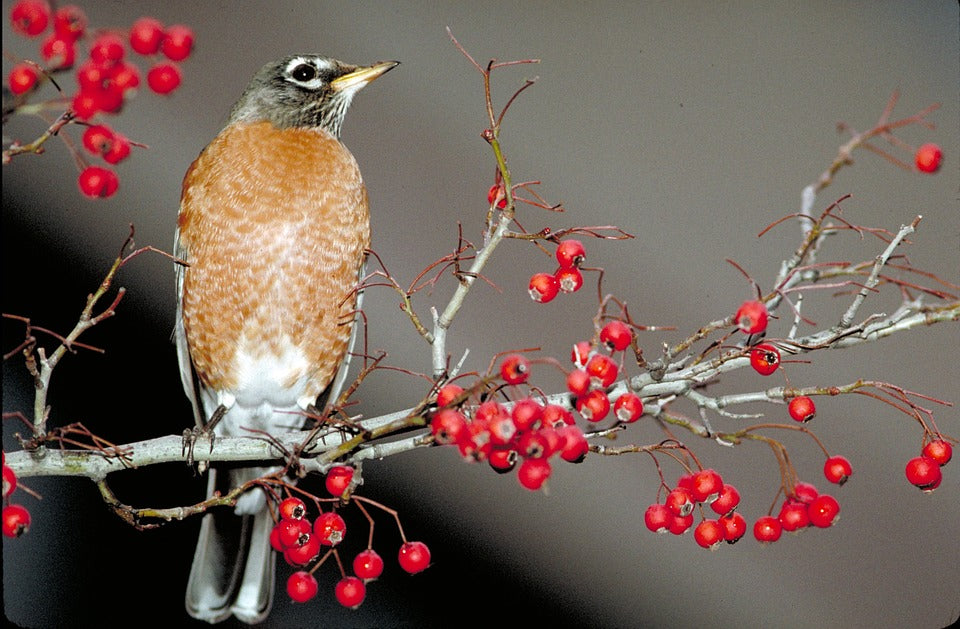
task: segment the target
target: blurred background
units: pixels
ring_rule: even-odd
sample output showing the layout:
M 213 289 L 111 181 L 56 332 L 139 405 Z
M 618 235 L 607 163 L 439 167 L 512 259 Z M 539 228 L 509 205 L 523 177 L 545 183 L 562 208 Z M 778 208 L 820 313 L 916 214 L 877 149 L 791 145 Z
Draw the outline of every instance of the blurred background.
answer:
M 907 116 L 937 101 L 936 131 L 910 126 L 896 135 L 911 145 L 939 142 L 947 159 L 936 177 L 901 170 L 863 150 L 816 202 L 818 211 L 847 192 L 843 213 L 851 222 L 894 230 L 920 213 L 925 217 L 906 252 L 913 264 L 956 284 L 960 278 L 958 8 L 954 2 L 527 2 L 165 2 L 82 2 L 93 26 L 125 28 L 143 14 L 195 28 L 197 44 L 180 90 L 167 99 L 144 90 L 111 125 L 148 147 L 120 165 L 121 191 L 112 199 L 90 203 L 76 192 L 74 163 L 64 145 L 52 140 L 44 156 L 23 156 L 3 168 L 3 312 L 31 316 L 35 324 L 68 331 L 134 224 L 137 244 L 171 249 L 182 176 L 190 163 L 221 127 L 232 104 L 261 64 L 294 52 L 319 52 L 357 64 L 396 58 L 402 65 L 358 95 L 342 134 L 363 169 L 371 200 L 375 249 L 402 284 L 456 246 L 458 222 L 469 240 L 478 241 L 495 164 L 480 133 L 485 126 L 481 77 L 449 42 L 447 25 L 477 60 L 539 58 L 543 63 L 501 71 L 493 79 L 499 105 L 528 77 L 540 78 L 512 107 L 502 131 L 506 155 L 516 180 L 541 180 L 540 193 L 567 208 L 561 215 L 523 207 L 525 228 L 616 225 L 637 236 L 628 242 L 587 240 L 588 264 L 606 268 L 604 288 L 626 301 L 637 322 L 678 327 L 639 338 L 648 356 L 710 321 L 730 314 L 749 293 L 749 285 L 724 259 L 733 258 L 768 290 L 781 260 L 795 249 L 800 231 L 790 222 L 758 240 L 761 228 L 799 207 L 800 191 L 826 168 L 847 136 L 835 132 L 839 120 L 860 131 L 873 125 L 894 90 L 902 92 L 894 117 Z M 464 464 L 452 448 L 420 451 L 365 464 L 363 494 L 399 510 L 408 537 L 429 543 L 434 565 L 415 578 L 401 573 L 392 559 L 400 541 L 390 517 L 377 514 L 375 544 L 388 568 L 357 611 L 342 610 L 332 595 L 337 569 L 326 564 L 317 573 L 322 593 L 311 605 L 293 605 L 282 590 L 289 569 L 281 565 L 275 611 L 263 627 L 517 625 L 527 614 L 543 625 L 605 627 L 944 627 L 960 616 L 960 470 L 954 461 L 938 491 L 926 496 L 906 483 L 903 465 L 920 451 L 921 431 L 906 415 L 865 396 L 821 400 L 811 427 L 830 449 L 851 459 L 856 474 L 843 488 L 826 487 L 820 452 L 810 440 L 781 434 L 801 475 L 840 499 L 843 519 L 830 530 L 809 530 L 764 547 L 751 538 L 707 553 L 691 537 L 655 536 L 643 527 L 643 510 L 657 498 L 657 474 L 648 457 L 590 458 L 580 466 L 557 464 L 547 492 L 531 493 L 485 466 Z M 199 519 L 138 533 L 105 510 L 89 480 L 27 479 L 43 502 L 21 495 L 34 517 L 28 536 L 2 542 L 5 617 L 23 627 L 113 626 L 147 619 L 165 626 L 191 627 L 182 599 Z M 128 289 L 115 317 L 83 338 L 108 352 L 71 355 L 57 368 L 51 393 L 53 425 L 79 421 L 116 444 L 179 432 L 192 422 L 179 382 L 171 335 L 175 303 L 172 264 L 158 255 L 145 255 L 124 268 L 117 283 Z M 470 348 L 466 369 L 483 370 L 497 351 L 535 346 L 564 360 L 573 342 L 590 336 L 597 301 L 592 287 L 542 306 L 525 297 L 528 277 L 554 263 L 532 246 L 508 241 L 485 273 L 498 289 L 478 283 L 450 335 L 454 359 Z M 957 402 L 957 325 L 942 324 L 843 352 L 821 352 L 785 371 L 796 386 L 843 384 L 865 377 Z M 767 448 L 746 444 L 733 450 L 690 438 L 696 453 L 742 491 L 741 511 L 751 522 L 770 508 L 778 483 L 776 463 Z M 428 349 L 400 312 L 395 294 L 380 288 L 366 293 L 370 349 L 387 351 L 389 363 L 422 373 L 430 368 Z M 121 500 L 141 506 L 173 506 L 199 500 L 206 483 L 178 464 L 117 474 L 110 478 Z M 358 392 L 356 412 L 371 416 L 412 405 L 426 393 L 424 381 L 394 372 L 378 372 Z M 3 363 L 3 411 L 30 409 L 31 384 L 19 359 Z M 881 250 L 878 240 L 834 238 L 821 260 L 867 260 Z M 823 293 L 808 294 L 804 313 L 829 326 L 848 305 Z M 4 1 L 4 77 L 14 56 L 35 57 L 37 42 L 11 35 Z M 716 392 L 759 390 L 785 381 L 742 372 L 724 378 Z M 448 299 L 455 283 L 448 278 L 415 302 L 421 317 Z M 366 541 L 366 523 L 355 510 L 345 512 L 354 537 L 343 545 L 347 561 Z M 4 135 L 30 141 L 46 127 L 36 118 L 8 123 Z M 618 443 L 651 443 L 661 435 L 646 419 L 619 438 Z M 945 433 L 960 435 L 957 408 L 929 405 Z M 4 352 L 19 343 L 23 328 L 3 324 Z M 868 300 L 871 313 L 896 308 L 896 294 Z M 21 424 L 4 421 L 4 449 L 12 449 Z M 559 387 L 557 375 L 543 368 L 534 377 L 545 388 Z M 769 421 L 788 421 L 785 406 L 763 406 Z M 785 335 L 790 321 L 780 320 L 771 333 Z M 714 419 L 715 425 L 733 428 L 736 420 Z M 670 483 L 680 470 L 664 464 Z

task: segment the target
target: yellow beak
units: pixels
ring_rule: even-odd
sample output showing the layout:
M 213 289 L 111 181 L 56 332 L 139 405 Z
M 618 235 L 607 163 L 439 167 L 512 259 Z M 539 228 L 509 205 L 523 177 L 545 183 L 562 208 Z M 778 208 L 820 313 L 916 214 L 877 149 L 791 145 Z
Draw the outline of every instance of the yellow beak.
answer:
M 360 67 L 331 81 L 330 88 L 334 91 L 339 91 L 351 89 L 359 89 L 400 64 L 398 61 L 384 61 L 365 67 Z

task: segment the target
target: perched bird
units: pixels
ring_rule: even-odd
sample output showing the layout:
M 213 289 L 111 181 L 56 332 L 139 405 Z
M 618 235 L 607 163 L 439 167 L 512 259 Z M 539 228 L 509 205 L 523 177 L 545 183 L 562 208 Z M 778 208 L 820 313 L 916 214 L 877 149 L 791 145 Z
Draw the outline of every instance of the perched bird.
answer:
M 256 74 L 232 110 L 226 126 L 191 165 L 184 178 L 175 247 L 176 255 L 187 264 L 177 266 L 178 306 L 175 335 L 182 382 L 201 429 L 212 423 L 214 436 L 253 436 L 251 429 L 273 434 L 303 427 L 302 412 L 337 396 L 342 385 L 356 307 L 356 288 L 370 238 L 367 194 L 357 163 L 339 138 L 344 115 L 356 92 L 398 64 L 392 60 L 362 67 L 315 55 L 295 55 L 266 65 Z M 215 624 L 233 615 L 247 623 L 261 622 L 269 612 L 273 599 L 275 558 L 268 542 L 272 523 L 263 490 L 255 489 L 242 495 L 232 511 L 215 509 L 204 515 L 185 597 L 189 615 Z M 214 466 L 209 471 L 208 494 L 222 493 L 269 472 L 269 467 Z

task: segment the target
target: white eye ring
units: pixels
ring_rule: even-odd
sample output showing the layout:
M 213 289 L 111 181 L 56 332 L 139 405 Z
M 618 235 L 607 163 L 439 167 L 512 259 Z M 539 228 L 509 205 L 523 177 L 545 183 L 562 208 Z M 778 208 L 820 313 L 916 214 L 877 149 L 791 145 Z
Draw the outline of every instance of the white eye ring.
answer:
M 325 82 L 322 77 L 325 70 L 332 70 L 332 65 L 327 60 L 316 57 L 295 57 L 289 61 L 284 74 L 288 81 L 307 89 L 316 90 L 321 88 Z M 308 66 L 315 70 L 314 76 L 307 80 L 302 80 L 295 78 L 294 73 L 302 66 Z

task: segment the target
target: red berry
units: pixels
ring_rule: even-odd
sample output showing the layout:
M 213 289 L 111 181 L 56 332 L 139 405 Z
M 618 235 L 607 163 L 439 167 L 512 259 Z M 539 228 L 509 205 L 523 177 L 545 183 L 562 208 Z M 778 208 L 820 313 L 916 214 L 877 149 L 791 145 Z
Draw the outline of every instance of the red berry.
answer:
M 737 489 L 732 485 L 728 484 L 724 484 L 715 500 L 710 503 L 711 508 L 720 515 L 728 515 L 738 506 L 741 498 Z
M 762 343 L 750 349 L 750 362 L 752 367 L 760 374 L 765 376 L 770 375 L 775 372 L 780 363 L 780 354 L 778 349 L 774 346 L 768 343 Z
M 606 345 L 612 351 L 622 351 L 629 347 L 633 338 L 633 334 L 631 329 L 625 322 L 618 320 L 612 320 L 605 325 L 601 330 L 600 335 L 600 341 Z
M 297 544 L 289 547 L 283 548 L 282 552 L 286 561 L 292 565 L 297 566 L 303 566 L 308 564 L 318 556 L 321 550 L 321 544 L 319 538 L 306 532 L 301 537 Z M 309 522 L 306 520 L 301 520 L 301 529 L 305 526 L 309 531 Z
M 110 73 L 110 87 L 124 95 L 128 91 L 137 88 L 140 83 L 140 72 L 136 65 L 125 62 L 118 62 L 112 69 Z
M 18 33 L 31 37 L 38 35 L 47 29 L 51 13 L 50 5 L 44 0 L 20 0 L 12 6 L 10 17 L 12 28 Z
M 691 513 L 685 516 L 674 515 L 673 519 L 668 528 L 669 532 L 675 535 L 681 535 L 687 531 L 693 524 L 693 514 Z
M 705 469 L 699 471 L 693 475 L 692 484 L 692 492 L 693 499 L 697 502 L 705 502 L 709 503 L 716 499 L 723 488 L 723 482 L 719 473 L 712 469 Z
M 515 402 L 510 414 L 513 424 L 518 431 L 526 431 L 538 428 L 542 422 L 543 412 L 544 408 L 539 402 L 531 398 L 525 398 Z
M 85 34 L 87 23 L 87 18 L 84 12 L 80 7 L 73 5 L 68 5 L 58 8 L 54 15 L 54 29 L 57 34 L 73 41 L 77 40 Z
M 462 433 L 466 432 L 467 424 L 466 418 L 459 410 L 450 408 L 444 408 L 437 411 L 431 421 L 431 431 L 437 443 L 442 444 L 451 444 L 456 443 Z
M 288 595 L 295 602 L 304 603 L 315 597 L 318 591 L 318 585 L 316 580 L 313 575 L 305 571 L 299 571 L 293 573 L 288 579 L 286 587 Z
M 922 455 L 936 461 L 941 467 L 947 464 L 952 459 L 952 446 L 946 441 L 942 439 L 937 439 L 926 444 L 923 448 Z
M 582 462 L 586 456 L 589 450 L 589 444 L 579 427 L 572 425 L 565 425 L 558 429 L 559 433 L 563 440 L 560 449 L 560 456 L 563 460 L 574 463 Z
M 529 377 L 530 363 L 524 356 L 517 354 L 511 354 L 506 357 L 501 364 L 500 374 L 502 379 L 508 384 L 515 385 L 526 382 Z
M 2 531 L 3 535 L 11 538 L 18 537 L 28 532 L 30 524 L 30 515 L 27 509 L 21 505 L 11 504 L 4 507 L 2 511 Z
M 132 26 L 130 31 L 129 38 L 130 47 L 136 52 L 142 55 L 151 55 L 157 53 L 164 38 L 163 24 L 154 18 L 144 17 L 135 21 Z
M 588 341 L 581 341 L 574 344 L 571 354 L 571 362 L 577 367 L 584 368 L 591 357 L 591 353 L 593 349 L 592 344 Z
M 542 425 L 556 427 L 562 425 L 572 425 L 576 422 L 571 412 L 562 406 L 555 404 L 548 404 L 543 408 Z
M 810 504 L 814 499 L 818 497 L 819 493 L 816 487 L 810 483 L 804 482 L 797 482 L 794 487 L 794 492 L 792 497 L 796 500 L 805 504 Z
M 17 480 L 15 472 L 9 467 L 3 464 L 2 471 L 2 497 L 5 499 L 15 491 L 17 484 Z
M 365 584 L 361 579 L 354 576 L 343 577 L 335 586 L 335 596 L 338 602 L 343 606 L 351 609 L 356 608 L 363 602 L 366 592 Z
M 826 528 L 832 525 L 837 519 L 840 509 L 839 502 L 831 496 L 826 494 L 821 494 L 809 504 L 807 509 L 810 523 L 821 528 Z
M 487 423 L 487 431 L 489 435 L 490 442 L 495 446 L 504 446 L 510 443 L 518 433 L 518 429 L 511 416 L 503 414 L 496 417 Z
M 503 186 L 499 184 L 494 184 L 489 188 L 487 196 L 488 204 L 493 205 L 495 202 L 498 209 L 502 209 L 506 208 L 507 202 Z
M 103 152 L 103 160 L 110 164 L 116 164 L 123 160 L 130 155 L 131 147 L 129 140 L 121 134 L 115 134 L 111 145 L 107 150 Z
M 576 406 L 577 410 L 584 419 L 593 422 L 599 422 L 608 414 L 611 406 L 607 394 L 601 390 L 592 390 L 577 398 Z
M 277 531 L 278 541 L 283 548 L 287 548 L 297 546 L 306 541 L 305 534 L 302 524 L 303 520 L 297 519 L 282 519 L 273 526 Z M 306 533 L 309 534 L 309 522 Z
M 161 45 L 161 51 L 167 58 L 173 61 L 181 61 L 185 59 L 190 55 L 194 41 L 194 35 L 192 30 L 188 27 L 181 25 L 174 25 L 166 29 Z
M 910 483 L 927 492 L 932 491 L 938 487 L 942 479 L 942 474 L 940 466 L 936 460 L 926 456 L 919 456 L 908 461 L 905 469 L 906 477 Z
M 91 153 L 97 155 L 102 155 L 111 148 L 115 136 L 113 131 L 108 125 L 93 125 L 86 127 L 82 137 L 83 146 Z
M 768 322 L 768 313 L 764 302 L 754 301 L 745 301 L 740 307 L 735 314 L 734 321 L 741 331 L 747 334 L 757 334 L 762 332 L 766 329 Z
M 560 242 L 556 252 L 556 257 L 561 268 L 570 269 L 580 267 L 585 258 L 585 249 L 583 245 L 579 240 L 573 239 L 568 239 Z
M 463 393 L 464 389 L 458 385 L 449 383 L 439 388 L 437 392 L 436 403 L 438 407 L 444 407 L 450 404 L 459 396 Z
M 747 524 L 745 518 L 737 512 L 733 512 L 728 515 L 722 517 L 718 520 L 724 531 L 724 540 L 730 544 L 736 543 L 745 533 L 747 529 Z
M 175 90 L 180 84 L 182 79 L 180 69 L 174 64 L 161 63 L 154 66 L 148 71 L 147 78 L 147 83 L 151 90 L 158 94 L 167 94 Z
M 779 520 L 772 516 L 762 516 L 754 523 L 754 535 L 757 540 L 764 543 L 771 543 L 777 541 L 780 537 L 782 533 L 782 526 Z
M 8 84 L 9 88 L 13 94 L 19 95 L 27 92 L 34 88 L 38 82 L 40 75 L 36 68 L 30 64 L 23 63 L 15 65 L 8 76 Z
M 59 70 L 71 68 L 74 64 L 76 59 L 76 49 L 73 38 L 54 32 L 44 39 L 40 49 L 41 55 L 49 68 L 55 70 Z
M 806 396 L 799 396 L 791 399 L 788 405 L 788 412 L 793 419 L 798 422 L 804 423 L 810 420 L 815 416 L 816 408 L 812 399 Z
M 353 570 L 357 577 L 366 580 L 375 579 L 381 576 L 384 568 L 384 562 L 380 555 L 373 549 L 368 549 L 358 553 L 353 562 Z
M 334 512 L 326 512 L 320 514 L 314 523 L 314 534 L 318 537 L 321 544 L 325 546 L 336 546 L 345 538 L 346 526 L 343 518 Z
M 522 486 L 532 491 L 540 489 L 552 473 L 552 469 L 550 463 L 546 458 L 527 458 L 521 464 L 517 472 L 519 481 Z
M 853 473 L 851 464 L 848 459 L 838 454 L 827 459 L 824 466 L 824 474 L 827 480 L 838 485 L 843 485 Z
M 278 511 L 281 519 L 292 520 L 300 520 L 306 515 L 306 504 L 299 497 L 289 497 L 279 502 Z
M 517 451 L 512 449 L 493 449 L 490 453 L 487 460 L 489 464 L 497 473 L 504 474 L 513 470 L 519 457 Z
M 604 388 L 610 386 L 616 379 L 618 375 L 618 367 L 616 362 L 609 356 L 602 354 L 596 354 L 591 357 L 584 369 L 591 378 L 591 383 L 595 386 Z
M 350 466 L 339 465 L 331 468 L 326 474 L 325 483 L 326 490 L 333 496 L 340 497 L 346 492 L 352 481 L 354 473 L 354 468 Z
M 691 492 L 684 487 L 675 487 L 668 495 L 665 502 L 666 506 L 674 515 L 685 516 L 691 514 L 694 508 L 694 501 Z
M 650 531 L 657 533 L 663 533 L 668 531 L 670 526 L 674 519 L 674 515 L 664 504 L 654 503 L 649 506 L 646 511 L 644 517 L 645 524 Z
M 555 277 L 561 291 L 568 293 L 575 292 L 581 288 L 583 284 L 583 278 L 581 272 L 576 268 L 561 268 L 555 273 Z
M 105 33 L 96 37 L 90 45 L 89 57 L 95 62 L 107 66 L 109 66 L 123 59 L 125 52 L 124 42 L 117 34 L 111 33 Z
M 706 549 L 714 550 L 724 538 L 724 529 L 717 520 L 705 519 L 696 528 L 694 532 L 694 538 L 697 544 Z
M 927 143 L 918 148 L 915 155 L 915 164 L 920 171 L 927 173 L 934 173 L 941 167 L 943 156 L 941 148 L 937 145 L 932 143 Z
M 566 384 L 568 390 L 575 395 L 581 396 L 589 391 L 591 383 L 591 379 L 588 373 L 582 369 L 574 369 L 567 375 Z
M 614 412 L 618 421 L 626 423 L 631 423 L 638 420 L 641 416 L 643 412 L 643 402 L 636 394 L 629 392 L 620 396 L 616 401 L 614 405 Z
M 79 188 L 83 194 L 91 198 L 104 198 L 112 196 L 118 189 L 119 181 L 117 176 L 112 170 L 94 166 L 90 166 L 81 172 L 78 181 Z
M 553 275 L 546 273 L 536 273 L 529 279 L 528 292 L 533 300 L 540 303 L 546 303 L 553 300 L 559 292 L 560 288 L 559 282 Z
M 809 514 L 807 504 L 789 500 L 782 505 L 778 518 L 784 530 L 791 532 L 805 528 L 810 524 Z
M 430 560 L 430 551 L 425 543 L 417 541 L 404 543 L 401 547 L 398 554 L 398 561 L 402 569 L 411 574 L 415 574 L 424 570 L 429 566 Z

